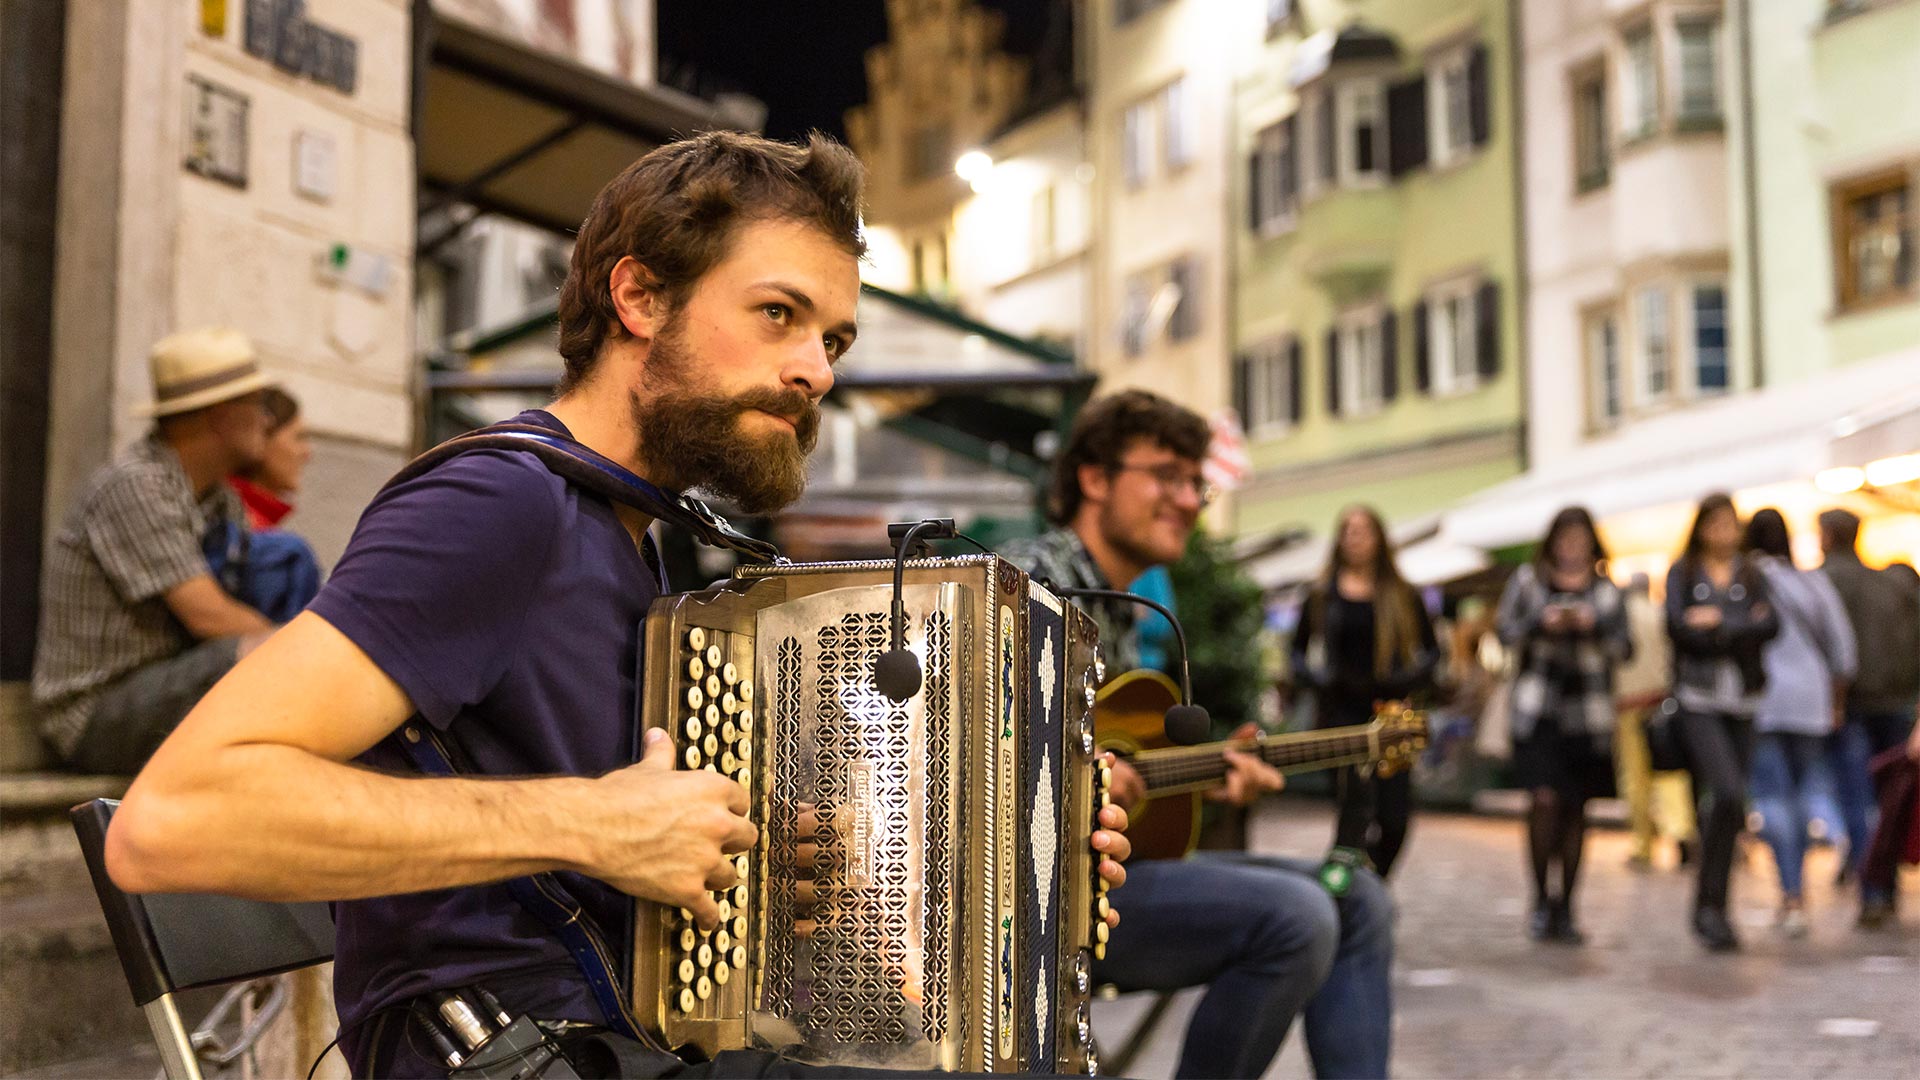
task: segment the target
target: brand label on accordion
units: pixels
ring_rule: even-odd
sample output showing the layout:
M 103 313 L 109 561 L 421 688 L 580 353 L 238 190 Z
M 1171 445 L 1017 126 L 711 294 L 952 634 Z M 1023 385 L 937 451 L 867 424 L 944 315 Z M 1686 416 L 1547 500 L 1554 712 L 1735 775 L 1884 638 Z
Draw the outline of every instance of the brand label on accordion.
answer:
M 848 822 L 845 832 L 846 882 L 854 888 L 871 888 L 874 878 L 875 819 L 877 812 L 874 790 L 873 767 L 870 761 L 856 760 L 848 764 Z

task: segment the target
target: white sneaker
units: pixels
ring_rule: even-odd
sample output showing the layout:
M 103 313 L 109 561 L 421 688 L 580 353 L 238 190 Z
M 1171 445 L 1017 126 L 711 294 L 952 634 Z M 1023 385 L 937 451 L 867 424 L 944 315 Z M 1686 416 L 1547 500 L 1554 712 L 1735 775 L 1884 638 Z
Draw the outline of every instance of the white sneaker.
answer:
M 1781 933 L 1789 939 L 1800 939 L 1806 937 L 1811 927 L 1803 908 L 1796 906 L 1787 906 L 1782 908 L 1778 920 L 1778 926 Z

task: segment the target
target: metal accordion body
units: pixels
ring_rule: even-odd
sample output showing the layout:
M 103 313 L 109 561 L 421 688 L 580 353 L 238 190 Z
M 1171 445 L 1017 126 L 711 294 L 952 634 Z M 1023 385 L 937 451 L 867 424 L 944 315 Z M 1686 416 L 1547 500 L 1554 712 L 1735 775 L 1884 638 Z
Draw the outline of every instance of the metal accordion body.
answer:
M 1094 1072 L 1087 1008 L 1092 951 L 1105 945 L 1105 892 L 1089 842 L 1106 784 L 1095 768 L 1091 705 L 1098 661 L 1093 621 L 996 556 L 910 560 L 905 571 L 906 642 L 923 663 L 922 691 L 898 705 L 874 687 L 873 660 L 890 647 L 891 562 L 756 566 L 710 590 L 662 597 L 646 621 L 643 724 L 672 732 L 678 768 L 711 768 L 746 785 L 760 843 L 735 861 L 742 883 L 720 894 L 722 925 L 704 933 L 679 910 L 637 900 L 631 985 L 635 1016 L 669 1047 L 711 1055 L 726 1049 L 763 1049 L 822 1065 L 1016 1072 Z

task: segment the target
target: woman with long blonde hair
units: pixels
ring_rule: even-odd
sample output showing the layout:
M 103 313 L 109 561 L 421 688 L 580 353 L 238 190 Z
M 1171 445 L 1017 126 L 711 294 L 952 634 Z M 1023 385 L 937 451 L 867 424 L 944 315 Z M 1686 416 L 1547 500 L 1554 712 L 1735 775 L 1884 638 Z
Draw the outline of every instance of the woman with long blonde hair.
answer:
M 1417 592 L 1401 577 L 1379 513 L 1366 506 L 1352 506 L 1341 512 L 1325 572 L 1308 594 L 1292 648 L 1295 679 L 1316 696 L 1319 727 L 1367 723 L 1377 701 L 1400 700 L 1431 688 L 1438 651 L 1432 624 Z M 1384 780 L 1365 767 L 1347 766 L 1335 776 L 1339 812 L 1334 845 L 1363 853 L 1382 877 L 1386 877 L 1404 844 L 1411 812 L 1411 782 L 1406 771 Z

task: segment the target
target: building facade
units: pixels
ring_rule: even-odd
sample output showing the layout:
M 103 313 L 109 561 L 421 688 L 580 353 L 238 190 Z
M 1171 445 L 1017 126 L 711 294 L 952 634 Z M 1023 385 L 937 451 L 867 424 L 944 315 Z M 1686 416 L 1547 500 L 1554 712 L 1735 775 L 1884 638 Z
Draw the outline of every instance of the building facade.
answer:
M 1252 35 L 1260 50 L 1234 86 L 1234 188 L 1231 395 L 1248 433 L 1254 472 L 1241 497 L 1235 530 L 1246 537 L 1302 528 L 1325 536 L 1341 505 L 1374 504 L 1393 522 L 1411 522 L 1520 471 L 1522 362 L 1514 10 L 1499 0 L 1446 4 L 1406 0 L 1360 4 L 1308 2 L 1267 4 Z

